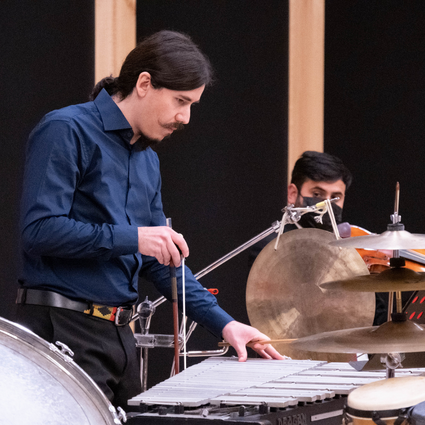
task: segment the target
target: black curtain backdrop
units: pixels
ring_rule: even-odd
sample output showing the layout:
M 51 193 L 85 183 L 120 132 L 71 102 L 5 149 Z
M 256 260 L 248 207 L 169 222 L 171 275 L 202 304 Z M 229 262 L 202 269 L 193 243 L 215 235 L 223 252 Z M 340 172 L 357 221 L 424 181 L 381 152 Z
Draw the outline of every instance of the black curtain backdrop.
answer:
M 374 232 L 382 233 L 390 221 L 390 216 L 394 211 L 395 184 L 400 181 L 400 212 L 407 231 L 414 233 L 425 233 L 423 176 L 425 160 L 425 81 L 424 77 L 425 65 L 425 3 L 419 0 L 399 1 L 395 0 L 379 1 L 342 1 L 331 0 L 326 2 L 325 127 L 325 150 L 340 156 L 354 174 L 353 184 L 348 193 L 344 214 L 346 220 Z
M 94 2 L 85 0 L 65 0 L 58 2 L 43 0 L 38 1 L 22 0 L 18 2 L 13 0 L 2 0 L 0 4 L 0 32 L 1 36 L 0 51 L 1 95 L 0 108 L 0 177 L 1 187 L 0 222 L 1 235 L 0 254 L 0 316 L 14 320 L 18 270 L 20 266 L 18 223 L 18 214 L 21 189 L 21 180 L 26 140 L 31 130 L 45 113 L 69 104 L 87 101 L 94 81 Z
M 164 208 L 176 229 L 184 234 L 192 250 L 187 265 L 196 273 L 279 220 L 286 194 L 287 38 L 287 1 L 269 1 L 266 6 L 255 1 L 159 1 L 138 3 L 138 39 L 164 27 L 189 33 L 210 58 L 216 70 L 217 83 L 205 92 L 199 105 L 194 106 L 191 123 L 185 131 L 160 145 L 158 152 L 162 164 Z M 354 175 L 354 182 L 348 193 L 344 214 L 347 221 L 379 233 L 385 230 L 394 206 L 394 190 L 397 180 L 401 185 L 400 212 L 407 230 L 424 234 L 422 177 L 425 147 L 423 142 L 425 105 L 423 72 L 425 68 L 424 39 L 425 4 L 421 0 L 397 1 L 344 1 L 328 0 L 326 5 L 325 108 L 325 150 L 342 158 Z M 30 130 L 46 112 L 66 105 L 85 101 L 93 85 L 94 63 L 94 1 L 22 1 L 4 0 L 0 4 L 1 60 L 1 198 L 0 315 L 13 320 L 19 257 L 17 224 L 24 146 Z M 218 302 L 238 320 L 247 321 L 244 295 L 247 273 L 247 253 L 242 253 L 200 280 L 204 286 L 219 288 Z M 169 349 L 150 350 L 150 385 L 167 378 L 171 366 Z M 151 330 L 156 333 L 171 333 L 171 309 L 167 303 L 159 307 L 154 316 Z M 216 349 L 217 340 L 199 328 L 190 341 L 189 349 Z M 142 283 L 141 296 L 158 297 L 151 285 Z

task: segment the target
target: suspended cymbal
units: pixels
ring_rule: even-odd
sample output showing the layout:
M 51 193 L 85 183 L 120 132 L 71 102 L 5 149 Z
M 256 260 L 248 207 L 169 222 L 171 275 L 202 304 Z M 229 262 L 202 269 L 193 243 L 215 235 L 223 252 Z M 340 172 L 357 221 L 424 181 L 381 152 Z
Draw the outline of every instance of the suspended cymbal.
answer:
M 248 278 L 246 294 L 247 309 L 250 323 L 271 338 L 296 338 L 327 331 L 364 326 L 370 326 L 373 322 L 375 307 L 375 296 L 371 293 L 360 293 L 324 291 L 317 285 L 326 281 L 347 279 L 357 275 L 368 274 L 367 266 L 355 249 L 341 249 L 328 244 L 335 238 L 332 233 L 317 229 L 300 229 L 283 234 L 279 241 L 278 250 L 274 250 L 275 241 L 271 241 L 261 252 L 254 263 Z M 325 355 L 316 352 L 302 352 L 286 345 L 282 347 L 277 345 L 278 350 L 293 358 L 303 359 L 307 358 L 331 361 L 351 361 L 353 356 Z
M 391 268 L 378 274 L 359 276 L 355 276 L 345 280 L 332 281 L 319 284 L 322 289 L 353 291 L 358 292 L 385 292 L 406 291 L 425 290 L 425 272 L 416 272 L 407 268 Z
M 391 353 L 395 352 L 399 353 L 420 352 L 425 351 L 425 329 L 421 326 L 409 320 L 402 322 L 387 322 L 380 326 L 347 329 L 323 333 L 300 338 L 287 344 L 299 350 L 314 350 L 320 352 L 349 353 Z
M 397 250 L 404 249 L 425 249 L 425 235 L 419 234 L 413 234 L 403 230 L 398 231 L 386 231 L 378 235 L 369 235 L 343 239 L 332 241 L 330 245 L 348 248 L 379 249 Z

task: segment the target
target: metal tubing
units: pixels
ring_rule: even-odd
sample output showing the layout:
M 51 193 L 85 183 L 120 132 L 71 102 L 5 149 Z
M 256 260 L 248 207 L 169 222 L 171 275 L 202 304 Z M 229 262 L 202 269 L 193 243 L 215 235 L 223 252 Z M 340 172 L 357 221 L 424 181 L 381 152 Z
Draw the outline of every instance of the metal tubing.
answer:
M 194 275 L 195 279 L 199 279 L 207 274 L 219 266 L 232 258 L 241 252 L 273 233 L 278 231 L 281 223 L 277 221 L 273 223 L 271 227 L 258 235 L 224 256 Z M 153 302 L 155 308 L 167 300 L 164 296 L 163 296 Z

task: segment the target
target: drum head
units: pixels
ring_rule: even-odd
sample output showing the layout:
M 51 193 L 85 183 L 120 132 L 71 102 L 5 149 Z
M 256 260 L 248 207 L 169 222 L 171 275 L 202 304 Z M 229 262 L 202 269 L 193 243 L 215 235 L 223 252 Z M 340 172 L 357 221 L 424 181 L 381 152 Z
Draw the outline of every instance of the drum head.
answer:
M 21 425 L 74 424 L 83 425 L 122 424 L 116 413 L 115 409 L 90 377 L 68 356 L 64 356 L 56 346 L 47 342 L 27 329 L 0 317 L 0 399 L 2 423 Z
M 349 394 L 347 401 L 347 412 L 351 415 L 361 417 L 372 417 L 372 412 L 377 412 L 383 418 L 393 416 L 397 416 L 396 410 L 408 408 L 424 401 L 425 401 L 425 377 L 421 376 L 415 376 L 411 377 L 399 377 L 386 379 L 367 384 L 356 389 Z

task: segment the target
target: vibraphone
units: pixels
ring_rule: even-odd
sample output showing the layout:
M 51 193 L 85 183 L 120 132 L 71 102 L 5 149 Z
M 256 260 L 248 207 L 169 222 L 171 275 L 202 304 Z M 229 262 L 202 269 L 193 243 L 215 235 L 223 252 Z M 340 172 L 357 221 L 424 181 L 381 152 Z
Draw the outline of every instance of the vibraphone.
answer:
M 300 360 L 283 360 L 248 359 L 244 364 L 232 357 L 213 357 L 189 368 L 129 400 L 129 424 L 177 424 L 225 425 L 247 423 L 252 424 L 301 425 L 307 424 L 322 425 L 341 425 L 343 412 L 347 394 L 359 386 L 385 378 L 385 371 L 358 372 L 347 363 L 329 363 L 322 361 Z M 396 376 L 411 376 L 425 374 L 425 368 L 418 369 L 397 369 Z

